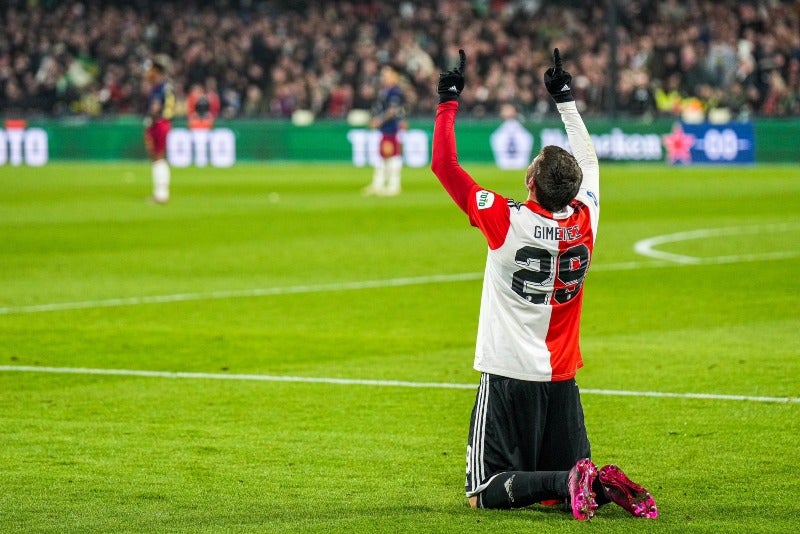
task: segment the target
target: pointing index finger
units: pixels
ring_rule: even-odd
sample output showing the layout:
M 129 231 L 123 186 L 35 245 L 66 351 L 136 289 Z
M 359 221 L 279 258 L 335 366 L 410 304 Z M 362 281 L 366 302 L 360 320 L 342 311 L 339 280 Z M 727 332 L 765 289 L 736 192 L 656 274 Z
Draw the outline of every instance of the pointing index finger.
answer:
M 558 48 L 555 48 L 553 53 L 555 68 L 557 71 L 562 70 L 563 66 L 563 63 L 561 58 L 560 53 Z
M 462 75 L 464 73 L 466 61 L 466 55 L 464 50 L 463 49 L 459 49 L 460 62 L 459 71 Z

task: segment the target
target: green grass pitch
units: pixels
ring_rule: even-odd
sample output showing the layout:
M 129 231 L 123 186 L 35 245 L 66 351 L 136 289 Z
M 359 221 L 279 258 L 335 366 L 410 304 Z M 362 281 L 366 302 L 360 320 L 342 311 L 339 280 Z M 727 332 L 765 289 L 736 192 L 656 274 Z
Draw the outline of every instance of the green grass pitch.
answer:
M 797 461 L 800 432 L 800 171 L 797 167 L 695 168 L 602 165 L 602 215 L 593 266 L 586 283 L 582 336 L 585 368 L 578 374 L 595 461 L 617 463 L 655 495 L 661 515 L 656 521 L 635 520 L 613 505 L 602 508 L 589 526 L 555 510 L 538 507 L 508 512 L 470 510 L 463 495 L 465 440 L 478 374 L 471 368 L 486 245 L 427 169 L 404 169 L 404 194 L 394 198 L 365 198 L 359 195 L 371 172 L 346 165 L 242 165 L 229 169 L 174 169 L 171 204 L 149 205 L 149 166 L 130 163 L 0 169 L 0 532 L 710 532 L 797 532 L 800 513 Z M 464 164 L 480 184 L 522 200 L 522 173 Z M 29 372 L 27 367 L 201 373 L 145 376 Z M 253 376 L 370 380 L 376 383 L 252 380 Z M 651 249 L 668 257 L 655 258 L 636 253 L 635 244 L 660 236 Z M 413 387 L 384 381 L 463 385 L 467 387 Z

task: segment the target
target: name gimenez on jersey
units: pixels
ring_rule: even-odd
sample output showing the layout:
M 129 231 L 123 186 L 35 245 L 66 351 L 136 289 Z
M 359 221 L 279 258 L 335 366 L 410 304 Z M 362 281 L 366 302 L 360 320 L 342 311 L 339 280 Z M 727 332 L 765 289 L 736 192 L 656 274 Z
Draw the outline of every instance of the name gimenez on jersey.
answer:
M 534 226 L 533 237 L 538 239 L 558 241 L 572 241 L 576 240 L 582 236 L 578 224 L 570 227 L 556 227 Z

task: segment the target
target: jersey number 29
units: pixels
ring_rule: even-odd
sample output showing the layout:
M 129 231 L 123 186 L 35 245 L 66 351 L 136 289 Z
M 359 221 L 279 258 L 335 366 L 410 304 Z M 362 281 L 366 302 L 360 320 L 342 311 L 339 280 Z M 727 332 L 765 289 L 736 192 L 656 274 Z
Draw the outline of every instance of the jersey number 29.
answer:
M 514 273 L 511 286 L 513 291 L 528 302 L 539 304 L 549 304 L 551 299 L 558 303 L 565 303 L 572 299 L 581 289 L 590 261 L 590 251 L 586 245 L 580 244 L 561 251 L 555 256 L 548 251 L 539 247 L 529 246 L 522 247 L 516 252 L 515 261 L 522 268 Z

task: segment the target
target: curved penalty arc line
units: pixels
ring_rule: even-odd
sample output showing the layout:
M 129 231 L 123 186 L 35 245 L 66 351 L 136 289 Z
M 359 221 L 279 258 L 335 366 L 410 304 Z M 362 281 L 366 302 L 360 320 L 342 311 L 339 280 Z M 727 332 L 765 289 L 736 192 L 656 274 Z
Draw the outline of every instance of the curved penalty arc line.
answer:
M 760 261 L 790 258 L 800 255 L 800 250 L 775 251 L 756 254 L 740 254 L 716 256 L 705 258 L 662 251 L 655 248 L 663 244 L 715 237 L 742 235 L 754 235 L 765 232 L 788 231 L 796 230 L 799 226 L 788 224 L 774 224 L 772 225 L 760 225 L 719 228 L 700 229 L 655 236 L 638 241 L 634 245 L 634 251 L 643 256 L 654 259 L 684 265 L 717 264 L 747 261 Z

